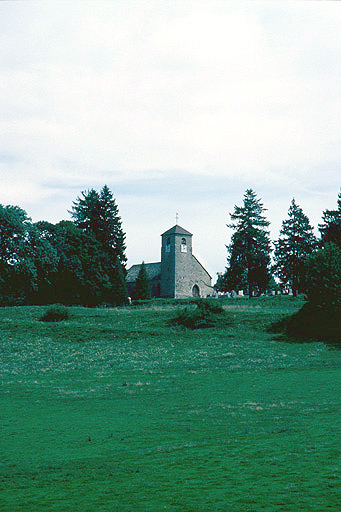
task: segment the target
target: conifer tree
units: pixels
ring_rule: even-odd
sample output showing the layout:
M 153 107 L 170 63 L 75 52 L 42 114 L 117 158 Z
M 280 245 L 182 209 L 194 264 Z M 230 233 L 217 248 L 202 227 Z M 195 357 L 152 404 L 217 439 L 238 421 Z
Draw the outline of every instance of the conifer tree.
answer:
M 93 189 L 86 192 L 82 191 L 82 197 L 77 199 L 73 204 L 71 214 L 76 226 L 88 233 L 92 233 L 102 246 L 104 251 L 108 253 L 112 261 L 119 259 L 120 263 L 124 266 L 127 259 L 125 255 L 125 234 L 122 229 L 122 223 L 117 204 L 110 189 L 105 185 L 99 193 Z
M 121 306 L 127 304 L 128 298 L 128 291 L 124 273 L 123 267 L 118 258 L 116 261 L 115 270 L 112 276 L 111 283 L 112 281 L 112 288 L 110 292 L 110 296 L 108 298 L 108 302 L 112 302 L 115 306 Z
M 143 260 L 136 282 L 136 288 L 134 296 L 135 299 L 150 299 L 151 295 L 150 294 L 150 286 L 147 272 L 146 267 L 144 262 Z
M 283 284 L 287 284 L 291 287 L 294 296 L 301 292 L 305 291 L 305 278 L 307 258 L 313 253 L 316 248 L 317 242 L 308 218 L 300 207 L 296 203 L 294 198 L 288 210 L 288 218 L 282 222 L 282 226 L 279 239 L 275 243 L 275 250 L 274 257 L 275 263 L 274 270 L 276 274 L 281 280 Z
M 341 249 L 341 191 L 338 196 L 338 210 L 325 210 L 322 217 L 323 223 L 319 225 L 319 229 L 321 234 L 321 238 L 322 246 L 329 242 L 336 244 Z
M 228 254 L 228 265 L 225 274 L 225 280 L 227 290 L 235 290 L 246 289 L 250 298 L 252 297 L 254 292 L 259 295 L 265 290 L 270 278 L 270 254 L 271 250 L 269 233 L 266 229 L 270 224 L 262 213 L 266 210 L 260 200 L 252 189 L 247 189 L 244 195 L 243 207 L 235 206 L 234 213 L 230 214 L 232 222 L 226 226 L 234 230 L 231 240 L 231 244 L 227 246 Z
M 125 302 L 127 296 L 125 280 L 125 264 L 127 259 L 125 255 L 125 234 L 122 228 L 122 224 L 117 204 L 110 189 L 105 185 L 99 193 L 93 189 L 86 192 L 82 192 L 82 197 L 77 199 L 73 204 L 71 214 L 74 220 L 75 225 L 83 230 L 87 234 L 92 235 L 101 248 L 101 267 L 104 273 L 109 279 L 110 286 L 106 286 L 103 290 L 103 301 L 107 302 L 111 302 L 117 305 Z

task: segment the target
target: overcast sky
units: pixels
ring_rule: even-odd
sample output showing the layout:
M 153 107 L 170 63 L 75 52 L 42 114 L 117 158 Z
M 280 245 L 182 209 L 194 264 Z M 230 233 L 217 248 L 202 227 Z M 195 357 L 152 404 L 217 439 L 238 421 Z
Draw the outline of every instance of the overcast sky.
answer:
M 179 214 L 179 224 L 193 233 L 193 252 L 213 276 L 226 266 L 226 245 L 231 234 L 226 225 L 235 205 L 241 205 L 245 190 L 252 187 L 267 209 L 272 239 L 276 239 L 293 196 L 316 228 L 324 208 L 335 209 L 340 185 L 341 143 L 341 1 L 313 1 L 144 0 L 80 1 L 1 1 L 0 9 L 0 203 L 21 206 L 34 221 L 43 220 L 54 222 L 70 218 L 68 211 L 82 191 L 108 185 L 117 201 L 126 234 L 128 264 L 160 260 L 160 234 L 175 224 L 175 214 Z

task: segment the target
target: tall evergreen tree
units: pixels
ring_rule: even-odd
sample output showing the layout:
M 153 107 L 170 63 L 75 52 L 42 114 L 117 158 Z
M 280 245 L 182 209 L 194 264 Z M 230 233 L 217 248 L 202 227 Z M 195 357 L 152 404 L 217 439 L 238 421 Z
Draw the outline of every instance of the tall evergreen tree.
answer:
M 73 204 L 71 214 L 77 227 L 81 228 L 84 232 L 93 236 L 100 246 L 101 250 L 101 266 L 104 272 L 109 278 L 111 292 L 105 290 L 106 302 L 111 302 L 115 304 L 119 302 L 124 303 L 127 297 L 127 293 L 126 286 L 124 281 L 126 272 L 125 265 L 127 259 L 125 255 L 125 233 L 123 232 L 121 219 L 119 215 L 118 207 L 109 188 L 105 185 L 99 193 L 93 189 L 86 192 L 82 192 L 82 197 L 77 199 Z M 126 298 L 121 300 L 121 296 Z M 121 273 L 124 279 L 121 279 Z
M 103 251 L 107 253 L 113 265 L 117 258 L 124 267 L 127 259 L 125 255 L 125 233 L 123 232 L 121 219 L 117 205 L 112 193 L 109 188 L 105 185 L 99 193 L 93 189 L 86 192 L 82 191 L 82 197 L 77 199 L 73 204 L 71 214 L 76 226 L 88 233 L 92 233 L 98 242 L 102 245 Z
M 144 261 L 143 261 L 141 265 L 140 270 L 138 276 L 136 280 L 136 289 L 134 295 L 134 299 L 150 299 L 151 295 L 150 294 L 150 285 L 148 276 L 146 268 Z
M 322 246 L 329 242 L 336 244 L 341 249 L 341 191 L 338 195 L 338 210 L 325 210 L 322 217 L 323 223 L 319 224 L 319 228 L 321 235 Z
M 122 265 L 118 259 L 116 261 L 115 270 L 111 277 L 111 283 L 110 296 L 108 296 L 107 302 L 112 302 L 116 306 L 121 306 L 127 304 L 128 298 L 128 291 L 124 273 L 124 269 Z
M 323 248 L 315 252 L 308 260 L 308 266 L 307 299 L 311 304 L 329 310 L 338 311 L 339 314 L 338 319 L 339 327 L 341 324 L 340 320 L 341 304 L 341 248 L 332 242 L 327 242 Z
M 125 234 L 122 229 L 122 223 L 118 207 L 112 193 L 106 185 L 101 190 L 99 199 L 100 211 L 99 228 L 97 236 L 98 239 L 111 253 L 116 260 L 117 258 L 123 267 L 124 267 L 127 260 L 125 253 L 126 246 L 125 245 Z
M 266 210 L 260 200 L 252 189 L 247 189 L 244 195 L 243 207 L 235 206 L 234 211 L 230 216 L 233 223 L 226 225 L 235 231 L 232 235 L 230 244 L 227 248 L 228 252 L 228 265 L 223 279 L 226 284 L 227 290 L 234 290 L 246 289 L 251 299 L 255 291 L 258 295 L 265 290 L 270 278 L 270 254 L 271 250 L 269 233 L 266 229 L 270 224 L 262 213 Z
M 295 199 L 293 199 L 288 211 L 288 218 L 282 222 L 282 226 L 279 239 L 275 244 L 275 250 L 274 257 L 275 263 L 274 270 L 276 274 L 281 280 L 283 284 L 288 284 L 292 289 L 294 297 L 305 290 L 305 278 L 307 258 L 316 250 L 317 240 L 313 233 L 313 229 L 310 224 L 308 217 L 304 214 L 302 209 L 296 204 Z

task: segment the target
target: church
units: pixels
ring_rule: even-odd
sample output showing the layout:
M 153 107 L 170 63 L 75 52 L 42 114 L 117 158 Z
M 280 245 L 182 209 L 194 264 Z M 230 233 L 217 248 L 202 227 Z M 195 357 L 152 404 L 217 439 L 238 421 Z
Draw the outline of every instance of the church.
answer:
M 206 297 L 214 294 L 214 290 L 211 284 L 212 278 L 206 270 L 192 253 L 192 234 L 177 224 L 161 235 L 161 262 L 149 263 L 145 264 L 151 287 L 151 297 L 174 298 Z M 141 263 L 133 266 L 127 271 L 127 276 L 128 294 L 133 297 L 136 286 L 136 281 L 141 268 Z

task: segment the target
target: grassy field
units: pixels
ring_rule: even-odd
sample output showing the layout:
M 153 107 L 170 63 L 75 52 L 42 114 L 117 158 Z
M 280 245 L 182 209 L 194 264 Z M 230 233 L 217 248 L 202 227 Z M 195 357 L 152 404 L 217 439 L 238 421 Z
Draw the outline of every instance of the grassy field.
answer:
M 159 305 L 114 309 L 70 308 L 72 319 L 55 324 L 38 321 L 47 308 L 35 307 L 1 308 L 0 497 L 0 512 L 127 512 L 194 511 L 258 512 L 337 511 L 339 506 L 337 466 L 338 462 L 340 393 L 338 387 L 340 351 L 321 342 L 301 343 L 285 341 L 266 329 L 272 322 L 299 309 L 303 300 L 284 297 L 252 299 L 230 299 L 225 302 L 227 322 L 226 327 L 192 330 L 170 325 L 169 321 L 182 306 Z

